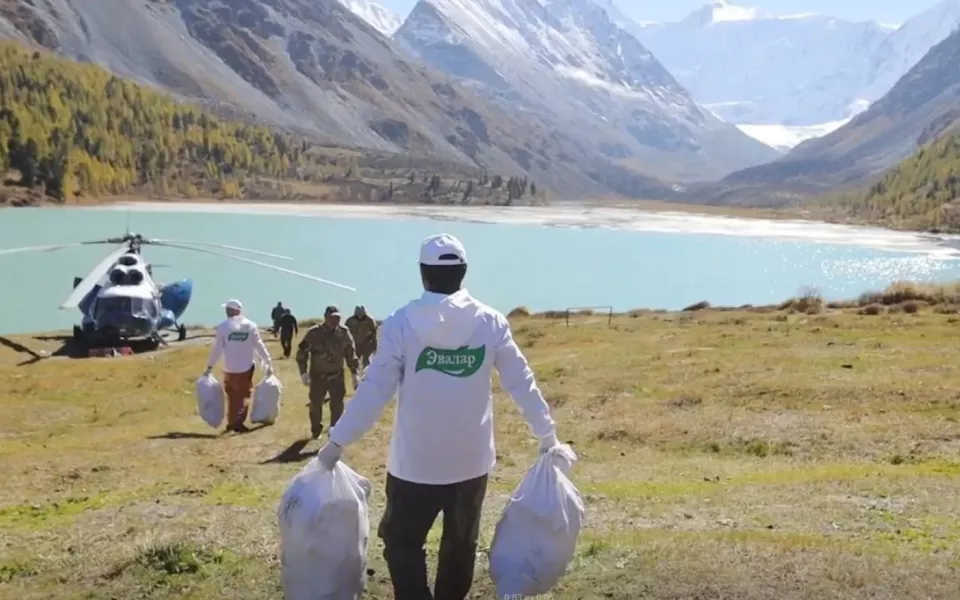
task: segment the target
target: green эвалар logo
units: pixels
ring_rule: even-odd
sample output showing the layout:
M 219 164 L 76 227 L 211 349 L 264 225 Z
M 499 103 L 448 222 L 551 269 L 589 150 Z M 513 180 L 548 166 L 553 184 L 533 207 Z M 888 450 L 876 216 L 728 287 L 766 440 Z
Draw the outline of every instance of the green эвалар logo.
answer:
M 470 348 L 464 346 L 458 349 L 452 350 L 425 347 L 418 357 L 415 368 L 415 373 L 424 370 L 433 370 L 447 375 L 464 378 L 474 375 L 483 364 L 485 356 L 485 346 L 480 346 L 476 348 Z

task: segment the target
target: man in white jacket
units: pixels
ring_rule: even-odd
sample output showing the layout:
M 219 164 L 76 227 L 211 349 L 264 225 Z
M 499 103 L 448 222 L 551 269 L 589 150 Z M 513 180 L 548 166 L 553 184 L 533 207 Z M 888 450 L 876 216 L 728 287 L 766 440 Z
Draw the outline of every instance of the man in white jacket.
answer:
M 267 367 L 268 376 L 273 370 L 272 360 L 262 339 L 257 324 L 242 315 L 242 305 L 239 300 L 230 299 L 223 305 L 227 318 L 215 328 L 216 337 L 211 349 L 204 375 L 208 375 L 223 355 L 224 367 L 223 383 L 228 403 L 228 420 L 226 431 L 242 432 L 246 430 L 245 422 L 248 410 L 248 401 L 252 392 L 255 366 L 254 357 L 255 352 Z
M 499 371 L 501 384 L 518 405 L 544 452 L 558 444 L 554 422 L 527 362 L 513 338 L 507 319 L 499 312 L 475 300 L 460 286 L 468 268 L 463 244 L 447 233 L 428 238 L 422 245 L 419 263 L 425 294 L 390 315 L 381 325 L 379 346 L 355 394 L 338 423 L 329 431 L 329 442 L 319 451 L 318 460 L 330 469 L 336 464 L 344 447 L 356 441 L 371 428 L 399 387 L 396 415 L 387 468 L 386 507 L 378 531 L 393 584 L 395 600 L 464 600 L 472 585 L 481 513 L 488 475 L 496 463 L 494 437 L 491 375 L 494 368 Z M 440 512 L 445 514 L 434 593 L 428 586 L 424 546 L 429 531 Z

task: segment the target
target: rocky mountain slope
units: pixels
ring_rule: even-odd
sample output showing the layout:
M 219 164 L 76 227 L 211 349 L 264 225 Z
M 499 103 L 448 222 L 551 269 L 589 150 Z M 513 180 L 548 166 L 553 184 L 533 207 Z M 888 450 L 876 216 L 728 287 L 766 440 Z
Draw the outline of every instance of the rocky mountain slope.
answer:
M 960 40 L 960 31 L 956 31 L 934 47 L 883 97 L 845 126 L 821 138 L 806 141 L 782 158 L 772 163 L 732 174 L 722 183 L 735 186 L 768 185 L 787 186 L 798 192 L 818 192 L 835 187 L 863 183 L 914 153 L 920 146 L 930 143 L 955 128 L 960 122 Z
M 348 8 L 356 15 L 365 21 L 387 37 L 392 36 L 399 28 L 402 24 L 402 20 L 396 15 L 381 5 L 367 0 L 340 0 L 341 3 Z
M 954 131 L 917 151 L 870 185 L 847 193 L 830 195 L 819 199 L 822 206 L 839 217 L 853 217 L 859 221 L 911 229 L 933 229 L 945 232 L 960 232 L 960 151 L 960 133 Z
M 642 177 L 653 174 L 676 179 L 700 179 L 726 174 L 739 165 L 762 163 L 776 153 L 700 107 L 634 36 L 616 25 L 602 7 L 588 0 L 420 0 L 394 38 L 401 50 L 459 79 L 494 101 L 521 114 L 523 120 L 563 134 L 567 140 L 558 140 L 562 154 L 584 156 L 594 176 L 620 191 L 643 186 Z
M 527 173 L 531 179 L 571 193 L 601 193 L 607 188 L 593 180 L 580 164 L 584 153 L 560 152 L 555 141 L 562 135 L 486 102 L 439 73 L 401 56 L 386 38 L 335 0 L 3 0 L 0 4 L 0 36 L 33 41 L 74 59 L 96 63 L 123 77 L 164 89 L 187 99 L 200 100 L 222 112 L 244 114 L 331 143 L 482 165 L 493 173 Z
M 869 22 L 852 22 L 821 15 L 774 16 L 765 12 L 716 0 L 678 22 L 638 26 L 620 15 L 620 19 L 691 92 L 694 98 L 728 121 L 741 124 L 815 125 L 849 119 L 885 94 L 934 45 L 945 38 L 960 21 L 960 1 L 946 0 L 897 27 Z

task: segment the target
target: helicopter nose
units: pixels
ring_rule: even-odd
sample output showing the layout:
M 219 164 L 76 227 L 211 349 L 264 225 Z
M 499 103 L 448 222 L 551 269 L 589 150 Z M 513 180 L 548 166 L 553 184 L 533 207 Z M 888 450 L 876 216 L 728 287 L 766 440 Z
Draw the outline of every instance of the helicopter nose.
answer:
M 126 315 L 109 314 L 111 315 L 103 315 L 99 321 L 97 326 L 106 331 L 112 331 L 123 336 L 132 337 L 149 336 L 152 332 L 152 324 L 149 318 Z

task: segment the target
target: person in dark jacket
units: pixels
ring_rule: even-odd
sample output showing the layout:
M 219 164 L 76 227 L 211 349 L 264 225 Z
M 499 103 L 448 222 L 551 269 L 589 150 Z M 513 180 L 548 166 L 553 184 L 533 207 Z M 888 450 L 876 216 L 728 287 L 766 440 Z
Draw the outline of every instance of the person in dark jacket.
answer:
M 271 310 L 272 332 L 275 338 L 278 334 L 279 330 L 279 320 L 283 315 L 285 310 L 281 302 L 278 302 L 276 306 Z
M 292 345 L 293 339 L 299 332 L 298 324 L 296 317 L 292 314 L 290 309 L 284 309 L 283 313 L 278 320 L 278 324 L 280 343 L 283 350 L 283 357 L 286 359 L 290 357 L 292 350 Z
M 348 318 L 345 323 L 346 327 L 350 330 L 354 338 L 358 359 L 364 369 L 370 365 L 370 357 L 376 352 L 377 344 L 377 326 L 376 322 L 366 311 L 365 307 L 361 306 L 356 306 L 354 315 Z

